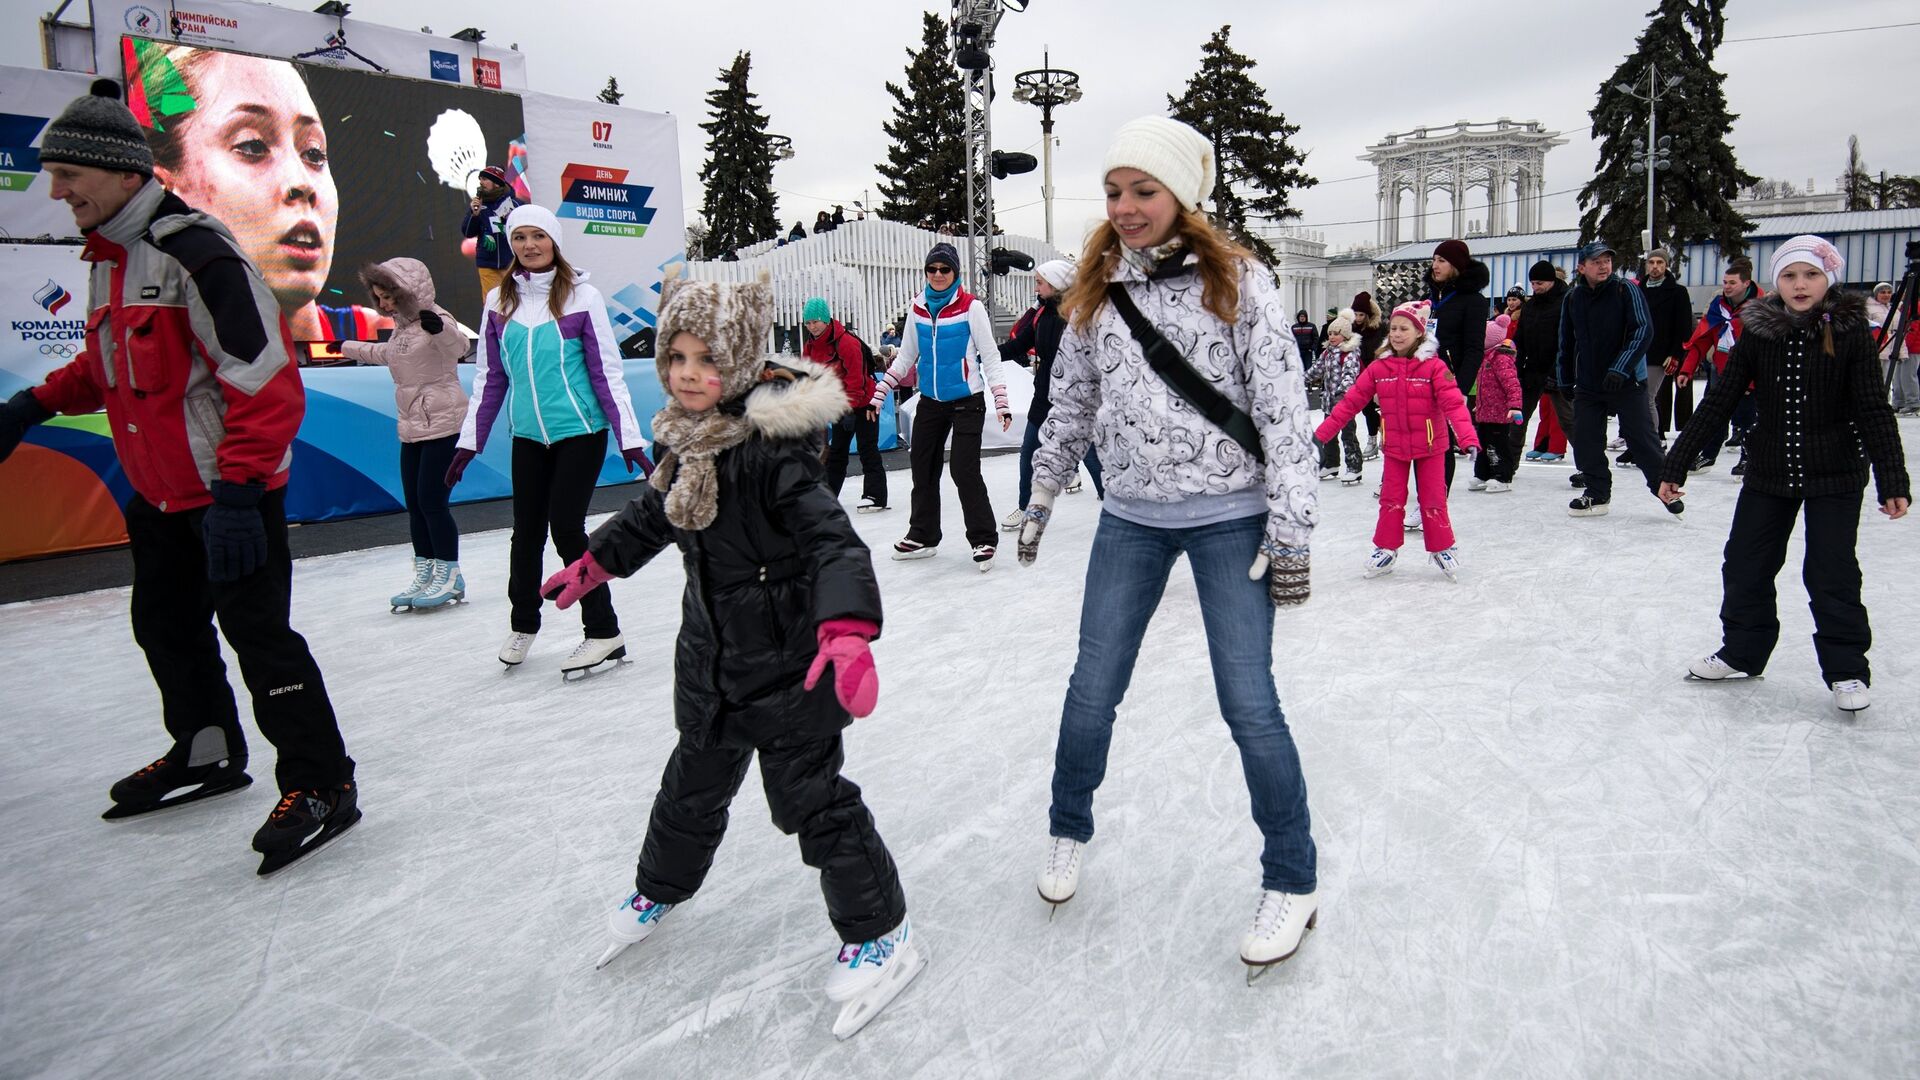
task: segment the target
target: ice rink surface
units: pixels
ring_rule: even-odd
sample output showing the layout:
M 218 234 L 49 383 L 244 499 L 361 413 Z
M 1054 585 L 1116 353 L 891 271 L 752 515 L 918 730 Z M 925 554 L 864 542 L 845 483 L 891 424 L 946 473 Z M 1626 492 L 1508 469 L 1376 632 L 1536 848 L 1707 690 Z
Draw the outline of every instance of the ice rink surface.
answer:
M 849 730 L 848 761 L 898 862 L 930 969 L 861 1035 L 839 1044 L 820 987 L 836 940 L 795 841 L 774 830 L 752 772 L 706 888 L 648 941 L 596 973 L 605 911 L 625 896 L 661 766 L 671 746 L 670 659 L 684 574 L 675 551 L 613 588 L 633 662 L 575 685 L 556 669 L 579 636 L 577 615 L 553 612 L 528 664 L 504 672 L 506 532 L 465 538 L 470 604 L 430 614 L 392 616 L 384 599 L 409 578 L 408 552 L 390 547 L 298 563 L 294 623 L 313 643 L 359 768 L 365 821 L 308 863 L 260 881 L 248 839 L 274 803 L 271 748 L 256 737 L 247 793 L 149 819 L 102 823 L 110 783 L 164 751 L 156 693 L 128 629 L 126 589 L 0 608 L 0 709 L 10 745 L 0 760 L 0 1077 L 544 1077 L 1911 1076 L 1920 1071 L 1920 741 L 1916 741 L 1920 523 L 1863 514 L 1860 550 L 1876 637 L 1874 707 L 1852 718 L 1834 711 L 1813 659 L 1797 537 L 1781 582 L 1782 644 L 1763 680 L 1733 686 L 1683 683 L 1684 663 L 1717 647 L 1718 560 L 1737 489 L 1728 456 L 1693 482 L 1684 523 L 1623 477 L 1608 518 L 1570 520 L 1565 467 L 1525 466 L 1512 494 L 1453 493 L 1464 571 L 1454 586 L 1423 560 L 1416 532 L 1391 577 L 1365 582 L 1378 463 L 1362 488 L 1323 484 L 1309 605 L 1279 613 L 1273 666 L 1305 766 L 1320 857 L 1321 918 L 1299 955 L 1249 988 L 1236 946 L 1258 900 L 1258 844 L 1236 753 L 1216 710 L 1190 572 L 1177 566 L 1124 707 L 1079 894 L 1051 920 L 1032 883 L 1044 855 L 1052 751 L 1098 510 L 1092 491 L 1062 499 L 1036 566 L 973 570 L 950 486 L 941 554 L 912 564 L 884 558 L 906 525 L 907 475 L 892 474 L 894 510 L 854 520 L 876 555 L 886 608 L 879 711 Z M 1016 462 L 1008 455 L 985 464 L 998 514 L 1012 508 Z

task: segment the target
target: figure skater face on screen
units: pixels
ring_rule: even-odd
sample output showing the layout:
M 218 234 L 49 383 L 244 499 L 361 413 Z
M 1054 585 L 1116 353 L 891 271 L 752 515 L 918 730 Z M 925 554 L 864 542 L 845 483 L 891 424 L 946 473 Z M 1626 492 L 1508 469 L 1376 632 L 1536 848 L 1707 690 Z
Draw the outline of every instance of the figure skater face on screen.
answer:
M 188 204 L 215 216 L 232 231 L 290 317 L 315 300 L 327 280 L 333 256 L 339 209 L 336 185 L 330 171 L 326 133 L 309 91 L 291 63 L 226 54 L 213 54 L 184 70 L 197 105 L 177 131 L 177 160 L 156 164 L 156 175 Z

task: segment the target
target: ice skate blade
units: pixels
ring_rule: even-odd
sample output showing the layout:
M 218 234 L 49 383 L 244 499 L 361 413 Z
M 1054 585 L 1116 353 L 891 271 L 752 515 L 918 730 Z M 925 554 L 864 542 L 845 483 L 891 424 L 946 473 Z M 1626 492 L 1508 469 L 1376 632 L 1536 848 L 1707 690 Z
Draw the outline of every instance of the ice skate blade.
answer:
M 602 970 L 637 942 L 615 942 L 602 953 L 595 964 L 595 971 Z
M 563 681 L 582 681 L 591 676 L 605 673 L 632 661 L 626 660 L 626 651 L 624 646 L 617 649 L 606 658 L 594 664 L 578 667 L 561 667 Z
M 860 514 L 871 514 L 883 512 L 891 508 L 886 506 L 867 506 L 857 508 L 856 512 Z
M 266 853 L 256 874 L 261 877 L 268 877 L 287 867 L 304 860 L 307 856 L 328 845 L 339 836 L 354 826 L 362 818 L 362 812 L 356 806 L 351 816 L 343 821 L 325 826 L 312 839 L 293 849 Z
M 1310 916 L 1300 940 L 1293 950 L 1271 961 L 1261 962 L 1252 961 L 1242 956 L 1243 963 L 1247 966 L 1246 984 L 1250 986 L 1274 967 L 1288 960 L 1297 953 L 1304 944 L 1309 934 L 1317 928 L 1317 908 Z
M 893 550 L 891 558 L 895 561 L 914 561 L 934 557 L 937 553 L 937 548 L 931 547 L 925 547 L 908 551 L 904 551 L 897 549 Z
M 220 785 L 201 785 L 188 794 L 161 800 L 157 803 L 144 805 L 116 803 L 101 815 L 102 820 L 116 821 L 148 816 L 192 804 L 217 800 L 243 791 L 254 782 L 248 774 L 242 774 Z
M 831 1030 L 837 1039 L 844 1040 L 856 1034 L 897 998 L 925 967 L 926 959 L 923 947 L 917 943 L 896 953 L 894 963 L 878 983 L 842 1005 Z
M 1716 679 L 1701 677 L 1689 671 L 1683 675 L 1683 681 L 1710 684 L 1730 683 L 1762 680 L 1763 676 L 1740 673 Z

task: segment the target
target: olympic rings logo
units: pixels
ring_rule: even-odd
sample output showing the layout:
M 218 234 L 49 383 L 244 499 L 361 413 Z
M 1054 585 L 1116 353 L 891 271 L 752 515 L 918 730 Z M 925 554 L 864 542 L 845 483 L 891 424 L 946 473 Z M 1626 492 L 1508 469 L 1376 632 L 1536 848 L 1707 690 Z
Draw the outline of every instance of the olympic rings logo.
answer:
M 40 354 L 44 356 L 56 357 L 64 359 L 73 357 L 80 351 L 81 346 L 69 343 L 49 343 L 40 345 L 39 350 Z

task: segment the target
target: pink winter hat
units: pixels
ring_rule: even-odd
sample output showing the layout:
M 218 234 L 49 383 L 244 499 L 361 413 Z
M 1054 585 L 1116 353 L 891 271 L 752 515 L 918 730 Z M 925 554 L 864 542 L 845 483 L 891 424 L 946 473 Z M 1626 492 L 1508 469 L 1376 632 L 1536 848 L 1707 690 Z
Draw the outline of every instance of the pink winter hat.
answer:
M 1503 313 L 1487 323 L 1484 340 L 1484 349 L 1491 351 L 1509 339 L 1510 318 Z
M 1426 326 L 1430 305 L 1428 301 L 1410 301 L 1394 307 L 1390 317 L 1405 317 L 1424 330 Z

